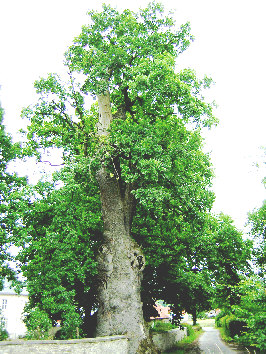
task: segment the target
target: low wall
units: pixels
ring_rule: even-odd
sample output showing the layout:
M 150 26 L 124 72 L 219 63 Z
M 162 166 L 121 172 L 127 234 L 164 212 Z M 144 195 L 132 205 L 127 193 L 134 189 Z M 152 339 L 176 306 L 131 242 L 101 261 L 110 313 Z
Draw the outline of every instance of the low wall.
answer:
M 183 330 L 177 328 L 166 332 L 159 333 L 155 333 L 152 335 L 153 341 L 156 347 L 162 352 L 167 350 L 173 348 L 176 343 L 180 341 L 186 336 L 187 336 L 187 328 L 183 328 L 185 329 Z
M 97 354 L 101 354 L 105 353 L 112 354 L 124 354 L 128 352 L 128 341 L 126 336 L 111 336 L 109 337 L 101 337 L 85 339 L 71 340 L 32 340 L 4 341 L 0 342 L 0 353 L 7 354 L 30 354 L 34 353 L 43 354 L 71 353 L 80 354 L 90 353 Z
M 101 337 L 84 339 L 68 340 L 28 340 L 6 341 L 0 341 L 0 354 L 30 354 L 34 353 L 43 354 L 71 353 L 80 354 L 85 354 L 89 353 L 98 354 L 124 354 L 128 353 L 128 340 L 126 336 L 111 336 L 107 337 Z M 152 336 L 154 344 L 161 352 L 172 348 L 176 343 L 184 338 L 187 334 L 187 329 L 185 328 L 184 330 L 176 329 L 161 333 L 154 333 Z

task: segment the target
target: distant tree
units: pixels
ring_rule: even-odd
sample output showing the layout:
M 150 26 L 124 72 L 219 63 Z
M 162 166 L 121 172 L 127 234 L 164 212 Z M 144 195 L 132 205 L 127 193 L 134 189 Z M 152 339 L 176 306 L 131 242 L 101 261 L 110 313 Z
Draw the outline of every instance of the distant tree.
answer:
M 242 277 L 250 273 L 250 267 L 249 262 L 251 258 L 252 245 L 251 241 L 244 241 L 242 234 L 233 224 L 233 220 L 228 216 L 222 214 L 218 216 L 213 216 L 207 211 L 203 210 L 193 219 L 191 214 L 186 222 L 183 212 L 179 224 L 177 220 L 171 225 L 171 231 L 166 229 L 167 233 L 158 233 L 158 238 L 145 236 L 142 246 L 148 261 L 144 273 L 143 290 L 144 304 L 147 318 L 151 315 L 150 311 L 152 307 L 148 300 L 154 297 L 163 299 L 168 303 L 172 305 L 172 309 L 178 319 L 184 309 L 193 315 L 193 319 L 195 323 L 199 312 L 210 309 L 214 306 L 230 306 L 238 301 L 238 296 L 235 290 Z M 148 230 L 143 217 L 141 230 Z M 155 230 L 160 226 L 157 220 L 156 225 Z
M 243 277 L 248 276 L 251 272 L 250 262 L 253 243 L 249 240 L 244 240 L 242 232 L 237 229 L 233 223 L 232 218 L 221 213 L 214 221 L 212 227 L 210 255 L 208 261 L 208 269 L 213 275 L 213 279 L 215 279 L 216 299 L 216 306 L 225 307 L 227 303 L 229 307 L 235 304 L 239 301 L 235 288 L 242 279 Z
M 179 303 L 183 308 L 188 313 L 192 315 L 193 325 L 196 325 L 199 313 L 203 311 L 207 311 L 211 309 L 214 291 L 213 283 L 212 285 L 211 280 L 211 276 L 209 272 L 200 270 L 193 272 L 193 270 L 190 272 L 184 273 L 183 277 L 180 277 L 179 280 L 177 292 L 177 298 Z

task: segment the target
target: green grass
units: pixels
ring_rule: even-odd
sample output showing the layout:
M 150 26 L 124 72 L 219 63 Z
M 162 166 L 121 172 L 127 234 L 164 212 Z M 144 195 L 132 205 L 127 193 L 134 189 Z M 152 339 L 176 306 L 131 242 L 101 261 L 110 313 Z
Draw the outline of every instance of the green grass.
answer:
M 183 340 L 182 340 L 176 344 L 175 348 L 171 349 L 171 351 L 167 351 L 166 353 L 173 354 L 180 354 L 185 353 L 185 349 L 199 337 L 203 331 L 201 327 L 199 325 L 195 326 L 193 326 L 186 324 L 181 324 L 188 328 L 188 336 L 184 337 Z
M 165 323 L 160 321 L 155 321 L 154 326 L 152 327 L 150 327 L 151 332 L 163 332 L 171 330 L 176 328 L 178 327 L 174 325 L 169 322 Z

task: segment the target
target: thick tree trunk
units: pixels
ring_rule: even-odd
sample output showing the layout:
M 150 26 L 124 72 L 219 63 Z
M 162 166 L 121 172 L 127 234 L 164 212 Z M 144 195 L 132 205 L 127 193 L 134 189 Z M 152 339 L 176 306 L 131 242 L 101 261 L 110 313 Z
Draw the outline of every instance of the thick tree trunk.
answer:
M 145 264 L 144 256 L 136 243 L 130 236 L 130 218 L 132 205 L 128 189 L 122 193 L 119 182 L 115 177 L 111 177 L 104 166 L 97 172 L 97 178 L 100 189 L 104 227 L 104 240 L 98 257 L 99 271 L 98 301 L 99 307 L 97 321 L 96 335 L 101 336 L 121 334 L 126 334 L 129 339 L 129 353 L 133 354 L 138 353 L 156 353 L 144 322 L 140 292 L 142 272 Z M 106 127 L 106 115 L 110 123 L 111 119 L 110 110 L 107 109 L 109 97 L 98 96 L 100 114 L 98 127 L 100 135 L 108 135 L 101 127 Z

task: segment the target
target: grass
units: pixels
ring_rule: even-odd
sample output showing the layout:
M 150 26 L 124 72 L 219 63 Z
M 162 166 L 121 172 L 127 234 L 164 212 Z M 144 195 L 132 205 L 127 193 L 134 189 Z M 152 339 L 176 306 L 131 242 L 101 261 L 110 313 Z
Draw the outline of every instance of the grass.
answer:
M 199 337 L 203 331 L 201 327 L 202 326 L 196 325 L 197 326 L 192 326 L 188 324 L 181 324 L 187 327 L 188 332 L 188 336 L 184 337 L 181 341 L 176 344 L 175 348 L 171 349 L 171 351 L 167 351 L 167 353 L 172 354 L 181 354 L 186 352 L 185 349 Z
M 164 323 L 166 322 L 155 321 L 155 322 L 153 327 L 150 327 L 151 332 L 155 332 L 158 333 L 168 331 L 176 328 L 178 327 L 174 325 L 169 322 Z

